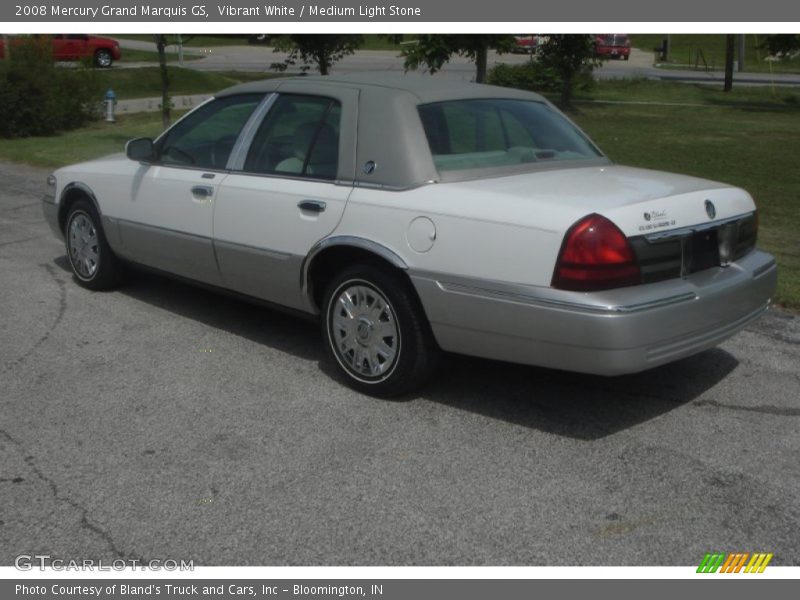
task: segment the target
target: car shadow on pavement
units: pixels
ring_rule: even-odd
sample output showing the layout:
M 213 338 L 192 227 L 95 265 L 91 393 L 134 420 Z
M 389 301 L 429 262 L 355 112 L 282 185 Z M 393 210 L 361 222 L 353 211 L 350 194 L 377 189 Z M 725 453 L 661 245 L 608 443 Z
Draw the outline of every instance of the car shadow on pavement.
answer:
M 560 436 L 588 440 L 599 439 L 655 418 L 690 402 L 721 381 L 738 365 L 738 361 L 726 351 L 716 348 L 692 357 L 639 374 L 608 378 L 527 366 L 449 354 L 445 355 L 435 376 L 422 390 L 402 400 L 425 400 Z M 341 383 L 343 379 L 324 356 L 321 337 L 316 323 L 160 275 L 137 270 L 131 273 L 127 284 L 119 289 L 119 293 L 215 328 L 317 363 L 323 373 Z M 72 273 L 64 256 L 53 261 L 66 272 Z
M 637 374 L 614 377 L 605 377 L 511 364 L 455 355 L 446 356 L 438 378 L 422 391 L 422 397 L 453 407 L 560 436 L 586 440 L 599 439 L 653 419 L 691 402 L 725 378 L 738 364 L 736 358 L 719 347 L 680 361 Z

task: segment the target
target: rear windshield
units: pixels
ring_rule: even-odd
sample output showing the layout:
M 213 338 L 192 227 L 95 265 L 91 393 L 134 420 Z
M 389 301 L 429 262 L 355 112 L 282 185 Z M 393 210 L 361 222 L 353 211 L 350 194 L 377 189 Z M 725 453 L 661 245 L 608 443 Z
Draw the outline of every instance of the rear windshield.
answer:
M 573 124 L 542 102 L 504 99 L 478 99 L 439 102 L 419 106 L 419 112 L 436 168 L 440 172 L 477 170 L 594 159 L 602 157 L 601 153 Z

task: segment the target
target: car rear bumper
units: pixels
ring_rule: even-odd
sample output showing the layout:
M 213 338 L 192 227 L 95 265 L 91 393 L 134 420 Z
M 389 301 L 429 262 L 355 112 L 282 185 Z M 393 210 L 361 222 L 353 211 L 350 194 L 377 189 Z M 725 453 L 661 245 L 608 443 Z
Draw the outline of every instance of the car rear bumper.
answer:
M 772 255 L 756 250 L 731 265 L 695 273 L 686 278 L 620 289 L 589 293 L 571 292 L 539 287 L 464 280 L 426 273 L 410 273 L 437 340 L 444 350 L 512 362 L 604 375 L 616 375 L 641 371 L 685 357 L 715 346 L 743 328 L 767 309 L 777 281 L 777 268 Z
M 612 57 L 617 56 L 628 56 L 630 53 L 630 48 L 626 47 L 601 47 L 596 49 L 596 54 L 599 56 L 608 56 Z

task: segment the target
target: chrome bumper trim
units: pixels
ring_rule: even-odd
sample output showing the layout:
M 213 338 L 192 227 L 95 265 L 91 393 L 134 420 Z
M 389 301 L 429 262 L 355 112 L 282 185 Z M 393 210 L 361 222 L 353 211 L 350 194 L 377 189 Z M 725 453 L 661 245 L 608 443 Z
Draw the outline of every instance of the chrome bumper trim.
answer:
M 600 306 L 563 301 L 503 291 L 452 283 L 437 281 L 437 286 L 444 291 L 471 295 L 493 299 L 505 300 L 537 306 L 544 306 L 595 314 L 628 314 L 672 305 L 690 301 L 698 298 L 694 292 L 687 292 L 651 301 L 626 305 L 620 305 Z

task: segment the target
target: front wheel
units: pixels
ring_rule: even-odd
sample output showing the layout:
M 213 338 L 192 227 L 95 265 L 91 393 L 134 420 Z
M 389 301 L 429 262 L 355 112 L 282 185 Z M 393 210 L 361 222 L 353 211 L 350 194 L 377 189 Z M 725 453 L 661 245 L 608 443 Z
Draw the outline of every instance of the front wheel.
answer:
M 97 211 L 88 200 L 82 199 L 77 201 L 70 207 L 66 222 L 65 237 L 67 255 L 74 275 L 79 284 L 91 290 L 101 290 L 113 288 L 119 281 L 122 266 L 114 255 L 106 240 Z
M 106 49 L 100 49 L 95 52 L 94 59 L 95 65 L 100 68 L 107 68 L 111 66 L 113 61 L 112 55 L 110 51 Z
M 406 394 L 422 385 L 434 370 L 439 351 L 415 294 L 409 283 L 398 274 L 370 265 L 360 265 L 343 270 L 328 286 L 323 303 L 322 328 L 327 350 L 350 386 L 357 390 L 370 395 L 387 398 Z

